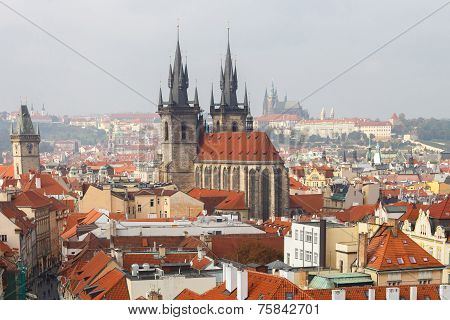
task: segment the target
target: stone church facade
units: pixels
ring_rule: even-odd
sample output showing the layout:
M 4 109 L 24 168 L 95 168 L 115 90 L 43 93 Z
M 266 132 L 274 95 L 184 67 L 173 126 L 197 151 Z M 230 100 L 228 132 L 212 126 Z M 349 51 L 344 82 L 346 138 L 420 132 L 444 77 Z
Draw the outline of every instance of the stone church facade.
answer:
M 238 83 L 236 65 L 234 68 L 228 41 L 225 64 L 220 73 L 220 83 L 221 95 L 219 103 L 215 103 L 214 92 L 211 92 L 210 113 L 212 120 L 211 132 L 206 128 L 199 105 L 196 87 L 193 101 L 189 101 L 187 97 L 188 80 L 187 66 L 182 64 L 179 41 L 177 41 L 174 65 L 169 67 L 169 100 L 164 102 L 160 91 L 158 111 L 161 119 L 162 144 L 161 142 L 162 162 L 159 170 L 160 182 L 174 182 L 180 190 L 187 192 L 193 188 L 198 188 L 244 192 L 250 218 L 266 220 L 272 216 L 281 216 L 287 214 L 289 203 L 289 189 L 288 172 L 281 158 L 266 133 L 253 131 L 253 119 L 250 113 L 246 87 L 244 91 L 243 102 L 238 102 L 237 95 Z

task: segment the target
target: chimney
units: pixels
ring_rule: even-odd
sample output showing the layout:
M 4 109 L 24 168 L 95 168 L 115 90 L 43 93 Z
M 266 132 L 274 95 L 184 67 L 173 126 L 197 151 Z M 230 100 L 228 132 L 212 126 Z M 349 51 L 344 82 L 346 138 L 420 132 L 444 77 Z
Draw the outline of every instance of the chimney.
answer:
M 368 290 L 368 300 L 375 300 L 375 289 L 371 288 L 369 289 Z
M 231 293 L 232 292 L 236 289 L 237 283 L 237 268 L 230 264 L 230 265 L 227 266 L 226 271 L 226 277 L 225 286 L 227 291 Z
M 131 273 L 133 277 L 137 277 L 139 272 L 138 269 L 139 271 L 139 265 L 137 264 L 132 264 L 131 267 Z
M 341 289 L 336 289 L 338 290 L 332 290 L 332 300 L 345 300 L 346 293 L 345 290 Z
M 440 285 L 439 290 L 439 295 L 441 300 L 450 300 L 450 285 L 446 284 L 442 284 L 444 285 Z
M 392 234 L 394 238 L 395 236 L 395 239 L 398 235 L 398 219 L 394 219 L 393 223 Z
M 198 253 L 198 260 L 201 261 L 204 257 L 205 254 L 202 247 L 198 246 L 200 247 L 197 247 Z
M 240 300 L 246 300 L 248 297 L 248 271 L 246 270 L 239 270 L 237 273 L 237 299 Z
M 411 286 L 410 289 L 410 300 L 417 300 L 417 287 L 415 287 Z
M 363 233 L 359 233 L 358 237 L 358 272 L 362 272 L 365 267 L 367 264 L 368 238 L 368 234 L 364 232 Z
M 36 176 L 35 181 L 36 188 L 39 189 L 42 187 L 41 184 L 41 178 Z
M 399 292 L 400 294 L 399 288 L 386 288 L 386 300 L 399 300 Z
M 159 248 L 159 256 L 160 258 L 164 258 L 166 255 L 166 248 L 164 246 L 160 245 Z

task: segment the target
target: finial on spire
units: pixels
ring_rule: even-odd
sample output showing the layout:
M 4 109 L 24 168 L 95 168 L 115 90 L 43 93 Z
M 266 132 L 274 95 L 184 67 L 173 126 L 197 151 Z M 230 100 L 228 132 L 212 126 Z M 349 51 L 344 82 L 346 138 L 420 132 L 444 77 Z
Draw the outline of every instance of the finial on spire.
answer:
M 179 41 L 179 37 L 180 23 L 180 18 L 177 18 L 177 42 Z
M 229 45 L 230 37 L 230 23 L 231 22 L 227 21 L 227 28 L 226 26 L 227 30 L 227 39 Z

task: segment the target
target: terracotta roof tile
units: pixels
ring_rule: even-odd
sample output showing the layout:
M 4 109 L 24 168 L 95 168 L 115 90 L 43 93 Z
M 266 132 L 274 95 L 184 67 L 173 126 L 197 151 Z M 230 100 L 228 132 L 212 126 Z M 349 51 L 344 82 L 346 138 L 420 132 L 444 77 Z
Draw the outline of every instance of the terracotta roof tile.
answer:
M 282 161 L 282 159 L 265 132 L 260 132 L 254 131 L 250 133 L 244 132 L 225 132 L 205 134 L 200 138 L 199 146 L 198 159 L 201 161 L 215 160 L 234 161 Z
M 385 225 L 380 228 L 370 240 L 368 247 L 368 263 L 366 267 L 372 269 L 381 271 L 392 270 L 412 269 L 431 268 L 443 268 L 444 266 L 419 245 L 412 240 L 398 228 L 396 237 L 394 235 L 391 227 Z

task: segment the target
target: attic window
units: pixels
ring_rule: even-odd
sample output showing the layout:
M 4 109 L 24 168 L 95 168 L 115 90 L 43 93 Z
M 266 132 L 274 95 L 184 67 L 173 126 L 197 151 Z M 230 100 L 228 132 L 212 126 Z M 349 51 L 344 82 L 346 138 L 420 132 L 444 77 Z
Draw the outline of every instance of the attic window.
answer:
M 403 258 L 397 258 L 398 264 L 403 265 L 404 263 L 404 262 Z
M 406 245 L 409 243 L 405 240 L 403 240 L 403 244 Z
M 428 258 L 427 257 L 423 257 L 423 261 L 426 262 L 428 262 Z
M 387 257 L 386 262 L 390 264 L 391 262 L 392 264 L 392 261 L 389 257 L 388 259 Z
M 375 256 L 373 256 L 370 260 L 369 262 L 372 263 L 376 261 L 377 257 Z
M 412 264 L 416 264 L 417 263 L 415 257 L 410 256 L 409 259 Z

